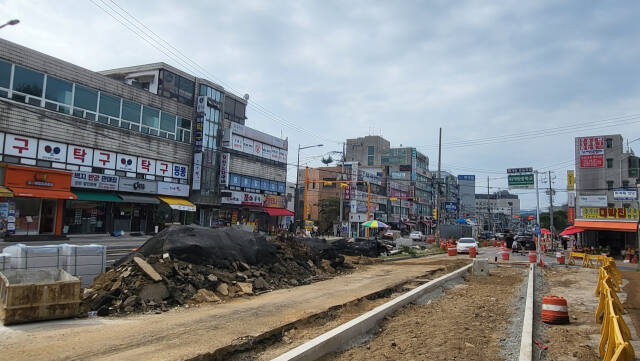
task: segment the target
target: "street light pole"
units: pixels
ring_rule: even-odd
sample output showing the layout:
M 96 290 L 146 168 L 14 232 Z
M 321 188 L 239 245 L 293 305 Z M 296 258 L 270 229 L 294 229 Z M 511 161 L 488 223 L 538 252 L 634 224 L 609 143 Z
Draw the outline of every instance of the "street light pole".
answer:
M 13 19 L 8 21 L 4 24 L 0 25 L 0 29 L 1 29 L 7 26 L 11 26 L 19 24 L 20 21 L 17 19 Z
M 304 216 L 300 218 L 299 205 L 299 173 L 300 155 L 300 151 L 306 149 L 316 147 L 322 147 L 323 144 L 314 145 L 301 147 L 299 143 L 297 155 L 296 178 L 295 197 L 295 203 L 294 208 L 295 216 L 298 220 L 298 226 L 302 228 L 302 221 L 304 220 Z

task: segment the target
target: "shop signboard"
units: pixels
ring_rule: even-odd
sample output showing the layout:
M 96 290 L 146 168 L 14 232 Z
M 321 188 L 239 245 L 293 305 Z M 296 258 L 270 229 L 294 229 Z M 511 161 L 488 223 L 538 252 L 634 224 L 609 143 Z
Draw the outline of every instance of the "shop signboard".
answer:
M 166 177 L 171 177 L 173 172 L 173 165 L 172 163 L 158 160 L 156 163 L 156 175 Z
M 152 159 L 140 157 L 138 157 L 137 162 L 137 172 L 140 173 L 144 174 L 155 175 L 156 161 Z
M 599 168 L 604 167 L 604 152 L 605 144 L 604 137 L 597 136 L 595 137 L 585 137 L 577 139 L 580 159 L 580 168 Z
M 242 137 L 235 134 L 232 134 L 231 137 L 232 149 L 236 151 L 242 152 L 244 146 L 243 139 Z
M 280 157 L 279 153 L 279 149 L 275 147 L 272 147 L 271 154 L 271 160 L 276 161 L 276 162 L 279 161 L 279 157 Z
M 259 194 L 245 192 L 233 191 L 229 191 L 230 195 L 226 197 L 221 197 L 221 203 L 230 204 L 243 205 L 256 206 L 260 207 L 263 203 L 263 195 Z
M 605 195 L 597 195 L 593 196 L 578 196 L 577 199 L 577 204 L 579 207 L 583 207 L 587 206 L 592 207 L 606 207 L 607 205 L 607 196 Z
M 269 180 L 263 179 L 261 179 L 261 185 L 260 189 L 262 190 L 269 191 L 270 187 L 270 183 Z
M 267 208 L 284 208 L 286 207 L 286 203 L 284 197 L 280 196 L 272 195 L 264 195 L 264 199 L 263 206 Z
M 116 163 L 116 153 L 102 150 L 95 149 L 93 153 L 93 159 L 92 163 L 93 167 L 103 168 L 108 169 L 115 169 Z
M 93 166 L 93 149 L 85 147 L 73 145 L 69 145 L 67 153 L 67 163 L 72 164 L 87 166 Z
M 6 134 L 4 145 L 4 153 L 7 155 L 11 155 L 21 157 L 32 158 L 36 158 L 37 148 L 37 139 L 28 137 L 15 135 L 11 134 Z
M 83 172 L 73 172 L 71 180 L 71 187 L 95 189 L 113 191 L 117 190 L 118 188 L 119 177 L 114 175 L 109 175 L 93 173 Z
M 268 189 L 272 192 L 277 192 L 278 188 L 277 182 L 275 181 L 270 181 L 270 189 Z
M 56 142 L 45 140 L 40 140 L 38 146 L 38 154 L 37 158 L 43 160 L 55 162 L 65 162 L 67 153 L 67 145 L 63 143 Z
M 2 154 L 4 149 L 4 144 L 5 134 L 2 132 L 0 132 L 0 154 Z
M 203 147 L 203 134 L 204 120 L 204 116 L 200 115 L 199 114 L 196 118 L 195 123 L 195 127 L 193 136 L 194 140 L 194 152 L 201 152 Z
M 267 159 L 271 159 L 272 147 L 269 145 L 263 144 L 262 147 L 262 157 Z M 276 150 L 277 152 L 277 149 Z
M 251 188 L 252 183 L 251 178 L 252 177 L 243 176 L 241 177 L 242 181 L 242 187 L 245 188 Z
M 618 208 L 596 207 L 583 207 L 581 211 L 582 213 L 582 217 L 586 219 L 615 219 L 634 220 L 638 220 L 638 208 Z
M 194 153 L 193 167 L 192 184 L 192 188 L 195 190 L 200 190 L 201 188 L 201 182 L 202 160 L 202 155 L 204 155 L 200 152 L 198 153 Z
M 570 207 L 575 207 L 576 205 L 576 198 L 575 193 L 570 192 L 567 196 L 568 198 L 567 203 L 569 208 Z
M 118 189 L 120 191 L 139 193 L 158 194 L 158 186 L 157 182 L 153 181 L 139 179 L 133 178 L 119 178 Z
M 613 191 L 614 200 L 635 200 L 637 197 L 637 191 L 633 189 L 618 189 Z
M 261 179 L 259 178 L 252 178 L 252 184 L 251 188 L 255 189 L 256 190 L 260 190 L 261 186 Z
M 284 194 L 286 191 L 286 183 L 282 182 L 278 182 L 278 193 L 280 193 Z
M 242 187 L 242 178 L 240 175 L 234 174 L 230 174 L 229 179 L 229 185 L 231 186 Z
M 361 168 L 359 169 L 360 175 L 360 179 L 361 179 L 368 182 L 373 184 L 380 185 L 382 184 L 382 169 L 378 168 Z
M 254 142 L 254 150 L 253 154 L 260 157 L 264 156 L 262 154 L 263 144 L 259 142 L 255 141 L 257 142 Z
M 187 179 L 188 171 L 188 166 L 180 164 L 173 164 L 173 172 L 172 176 L 175 178 L 183 179 Z
M 196 112 L 202 114 L 206 112 L 207 101 L 207 97 L 205 96 L 198 96 L 197 99 Z
M 475 182 L 475 175 L 458 175 L 458 181 L 466 181 Z
M 228 153 L 221 153 L 220 169 L 219 182 L 221 185 L 228 186 L 229 184 L 229 174 L 230 154 Z
M 567 170 L 567 190 L 569 191 L 573 191 L 575 188 L 575 177 L 574 170 Z
M 243 138 L 243 152 L 245 153 L 254 155 L 254 141 L 250 139 L 246 138 Z
M 185 184 L 174 183 L 166 182 L 158 182 L 157 184 L 158 194 L 174 196 L 185 197 L 189 197 L 189 186 Z
M 405 172 L 393 171 L 391 173 L 391 178 L 394 179 L 404 179 L 406 177 L 406 173 Z
M 116 170 L 117 170 L 128 172 L 136 172 L 137 162 L 137 157 L 123 154 L 117 154 L 116 166 Z
M 366 213 L 368 208 L 366 203 L 359 202 L 357 203 L 357 207 L 356 209 L 357 213 Z
M 10 234 L 15 234 L 16 224 L 15 225 L 16 219 L 16 203 L 13 201 L 9 201 L 8 204 L 7 229 L 7 233 Z
M 575 223 L 575 208 L 571 207 L 570 206 L 567 210 L 567 215 L 568 223 L 573 224 Z
M 457 202 L 445 202 L 445 210 L 448 212 L 457 212 Z
M 287 161 L 287 151 L 282 149 L 280 149 L 278 150 L 279 154 L 278 161 L 281 163 L 286 163 Z

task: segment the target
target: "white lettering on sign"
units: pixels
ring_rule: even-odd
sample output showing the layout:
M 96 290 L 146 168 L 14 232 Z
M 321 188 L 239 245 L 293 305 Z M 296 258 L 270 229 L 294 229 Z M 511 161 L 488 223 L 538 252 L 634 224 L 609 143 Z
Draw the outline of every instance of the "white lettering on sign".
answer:
M 116 153 L 102 150 L 94 150 L 93 161 L 93 166 L 95 167 L 109 169 L 115 169 L 116 165 Z
M 65 162 L 67 154 L 67 144 L 61 143 L 45 140 L 39 140 L 38 149 L 38 159 L 56 162 Z
M 87 166 L 91 166 L 93 163 L 93 149 L 74 145 L 69 145 L 67 155 L 67 163 Z
M 21 157 L 32 158 L 36 158 L 37 148 L 37 139 L 28 137 L 21 136 L 10 134 L 6 134 L 5 144 L 5 149 L 4 154 L 11 155 Z

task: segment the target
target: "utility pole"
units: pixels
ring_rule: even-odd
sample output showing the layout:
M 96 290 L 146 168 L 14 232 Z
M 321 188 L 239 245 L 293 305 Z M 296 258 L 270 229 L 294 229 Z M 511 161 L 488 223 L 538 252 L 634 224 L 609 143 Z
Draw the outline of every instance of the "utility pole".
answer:
M 487 231 L 491 231 L 491 225 L 492 221 L 491 216 L 490 197 L 490 180 L 488 175 L 487 178 L 487 204 L 488 220 Z
M 340 199 L 339 208 L 340 209 L 339 216 L 339 225 L 340 229 L 339 234 L 341 237 L 343 233 L 343 224 L 344 202 L 344 189 L 346 189 L 342 187 L 343 182 L 339 182 Z M 341 166 L 340 181 L 343 180 L 344 174 L 344 163 L 346 158 L 345 157 L 345 144 L 343 141 L 342 153 Z
M 440 212 L 440 190 L 441 168 L 441 146 L 442 132 L 442 128 L 439 128 L 439 137 L 438 160 L 437 184 L 436 199 L 436 240 L 439 245 L 440 241 L 440 236 L 439 227 L 441 215 Z
M 549 186 L 550 207 L 549 209 L 550 223 L 550 230 L 552 233 L 552 237 L 555 232 L 554 231 L 553 208 L 553 191 L 552 186 L 551 171 L 548 172 Z
M 540 216 L 539 207 L 540 209 L 539 202 L 539 189 L 538 176 L 538 172 L 536 169 L 535 173 L 536 191 L 536 223 L 539 227 L 540 223 Z

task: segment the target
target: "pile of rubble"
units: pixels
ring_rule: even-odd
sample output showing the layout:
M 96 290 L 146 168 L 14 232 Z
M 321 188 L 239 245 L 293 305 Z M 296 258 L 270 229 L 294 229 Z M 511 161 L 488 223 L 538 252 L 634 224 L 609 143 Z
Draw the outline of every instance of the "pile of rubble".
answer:
M 84 292 L 83 305 L 86 311 L 97 311 L 98 316 L 138 312 L 161 312 L 175 306 L 211 302 L 220 302 L 232 298 L 296 286 L 327 278 L 331 274 L 349 268 L 344 262 L 344 257 L 334 252 L 317 252 L 297 239 L 286 236 L 280 236 L 269 242 L 263 237 L 252 233 L 228 229 L 216 230 L 195 226 L 178 226 L 162 232 L 145 243 L 138 252 L 119 261 L 114 268 L 98 276 Z M 220 240 L 227 245 L 222 248 L 215 240 Z

